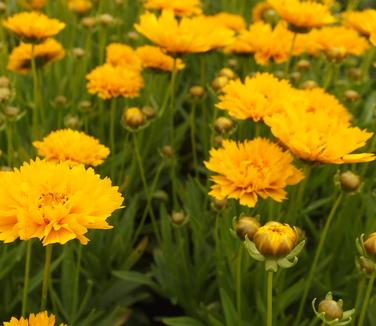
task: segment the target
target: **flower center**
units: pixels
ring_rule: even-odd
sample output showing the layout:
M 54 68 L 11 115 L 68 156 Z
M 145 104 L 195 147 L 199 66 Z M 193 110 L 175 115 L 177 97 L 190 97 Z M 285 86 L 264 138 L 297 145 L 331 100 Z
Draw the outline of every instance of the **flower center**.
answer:
M 40 194 L 38 208 L 49 207 L 53 208 L 54 207 L 60 204 L 64 205 L 68 200 L 68 196 L 65 194 L 51 192 Z

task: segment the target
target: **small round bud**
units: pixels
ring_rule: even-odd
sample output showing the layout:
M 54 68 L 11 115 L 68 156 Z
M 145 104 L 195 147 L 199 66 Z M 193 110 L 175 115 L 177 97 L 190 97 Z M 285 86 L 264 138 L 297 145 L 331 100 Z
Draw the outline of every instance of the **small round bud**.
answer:
M 357 191 L 361 183 L 360 178 L 359 176 L 350 171 L 346 171 L 341 173 L 339 179 L 341 186 L 341 187 L 344 191 L 351 192 Z
M 82 123 L 81 119 L 76 115 L 72 114 L 67 114 L 64 118 L 64 123 L 65 127 L 72 129 L 78 129 L 81 127 Z
M 253 217 L 244 216 L 239 219 L 236 225 L 235 229 L 237 234 L 241 240 L 244 240 L 246 235 L 247 236 L 249 240 L 253 240 L 254 236 L 257 231 L 261 226 L 260 222 L 255 218 Z
M 4 102 L 8 100 L 9 100 L 9 99 L 11 95 L 10 89 L 8 88 L 0 88 L 0 102 Z
M 122 6 L 124 4 L 124 0 L 115 0 L 115 4 L 118 6 Z
M 57 95 L 59 96 L 56 96 L 54 100 L 54 104 L 61 107 L 66 105 L 67 103 L 67 99 L 66 97 L 62 95 Z
M 7 8 L 6 4 L 2 1 L 0 1 L 0 14 L 2 14 L 6 12 Z
M 171 215 L 171 220 L 173 224 L 179 226 L 183 225 L 186 221 L 187 219 L 185 213 L 182 211 L 178 211 L 180 212 L 173 212 Z
M 91 109 L 92 107 L 92 103 L 90 101 L 84 100 L 85 101 L 80 101 L 78 105 L 79 109 L 82 111 L 87 111 Z
M 279 18 L 275 10 L 271 8 L 264 10 L 262 14 L 262 17 L 264 21 L 273 25 L 277 23 L 279 19 Z
M 163 146 L 161 150 L 161 154 L 165 157 L 169 158 L 173 157 L 175 153 L 173 148 L 169 145 L 164 145 L 166 146 Z
M 6 117 L 11 118 L 17 117 L 19 115 L 20 111 L 20 109 L 16 107 L 10 106 L 6 106 L 3 110 L 4 113 Z
M 260 228 L 259 228 L 254 236 L 254 242 L 259 252 L 263 255 L 269 257 L 280 257 L 285 256 L 291 252 L 294 248 L 296 246 L 298 237 L 296 232 L 293 228 L 286 224 L 282 224 L 278 222 L 269 222 Z
M 161 190 L 158 190 L 154 192 L 153 197 L 154 199 L 159 200 L 165 202 L 167 202 L 169 198 L 167 193 L 165 191 Z
M 359 100 L 360 96 L 358 92 L 354 90 L 350 90 L 352 89 L 348 90 L 344 93 L 344 95 L 345 99 L 349 102 L 355 102 Z
M 131 31 L 127 33 L 127 38 L 128 36 L 129 40 L 134 41 L 138 41 L 140 37 L 138 33 L 135 31 Z
M 8 172 L 12 171 L 11 167 L 7 166 L 0 166 L 0 171 L 3 172 Z
M 205 93 L 205 88 L 197 85 L 198 86 L 192 86 L 189 90 L 189 95 L 190 97 L 195 99 L 199 99 L 203 97 Z
M 213 199 L 212 203 L 213 207 L 217 210 L 221 210 L 225 208 L 226 208 L 228 201 L 227 199 L 220 200 L 218 199 Z
M 238 62 L 237 59 L 231 58 L 233 59 L 229 59 L 227 63 L 230 68 L 236 68 L 238 66 Z
M 367 238 L 365 242 L 363 243 L 365 251 L 371 256 L 375 258 L 376 258 L 376 232 L 370 234 Z
M 297 69 L 300 71 L 306 71 L 310 69 L 311 65 L 310 61 L 303 59 L 301 60 L 299 60 L 297 64 Z
M 211 84 L 213 89 L 216 91 L 220 91 L 223 87 L 227 85 L 229 80 L 228 79 L 227 77 L 223 76 L 219 76 L 213 80 Z
M 103 25 L 106 26 L 112 25 L 114 22 L 114 17 L 111 15 L 107 13 L 103 14 L 101 14 L 98 18 L 98 22 Z
M 0 79 L 0 88 L 8 88 L 10 84 L 10 83 L 9 79 L 5 76 L 1 76 Z
M 333 300 L 328 299 L 324 299 L 319 303 L 318 310 L 319 313 L 325 313 L 325 320 L 330 321 L 334 320 L 336 319 L 341 320 L 343 316 L 343 310 L 341 305 L 337 302 Z
M 72 50 L 72 54 L 75 58 L 80 59 L 84 57 L 85 55 L 86 54 L 84 49 L 80 48 L 75 48 Z
M 124 110 L 122 118 L 123 122 L 128 126 L 135 128 L 142 126 L 145 122 L 145 116 L 142 111 L 138 108 L 132 107 L 134 108 L 128 108 Z
M 335 61 L 342 61 L 346 56 L 346 52 L 338 48 L 329 48 L 325 53 L 328 60 Z
M 214 137 L 214 143 L 215 147 L 219 147 L 222 146 L 223 138 L 222 136 L 218 135 Z
M 233 121 L 225 117 L 220 117 L 216 119 L 214 123 L 214 129 L 219 133 L 226 133 L 230 131 L 233 127 L 234 126 Z
M 294 82 L 298 82 L 301 78 L 301 73 L 297 71 L 296 72 L 292 72 L 290 75 L 290 79 Z
M 361 78 L 362 74 L 362 73 L 361 69 L 353 67 L 348 69 L 347 73 L 350 78 L 354 80 L 359 80 Z
M 274 73 L 277 78 L 283 78 L 285 77 L 285 73 L 283 71 L 279 70 L 275 71 Z
M 83 27 L 88 28 L 93 28 L 97 23 L 97 19 L 93 17 L 85 17 L 83 18 L 82 18 L 80 22 Z
M 218 74 L 218 76 L 221 76 L 226 77 L 230 80 L 234 79 L 236 78 L 236 74 L 235 73 L 232 69 L 228 68 L 222 68 Z
M 305 82 L 301 84 L 301 88 L 304 89 L 309 89 L 307 90 L 312 89 L 318 87 L 317 83 L 313 80 L 309 80 L 305 81 Z
M 142 112 L 147 119 L 151 119 L 155 118 L 157 113 L 155 109 L 153 107 L 149 106 L 145 106 L 142 108 Z

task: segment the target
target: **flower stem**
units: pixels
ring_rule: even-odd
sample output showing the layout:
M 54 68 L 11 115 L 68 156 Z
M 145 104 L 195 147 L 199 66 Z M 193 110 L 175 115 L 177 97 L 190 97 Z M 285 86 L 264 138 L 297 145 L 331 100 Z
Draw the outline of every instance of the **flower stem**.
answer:
M 238 323 L 241 324 L 242 316 L 242 268 L 243 248 L 242 243 L 239 248 L 237 260 L 236 281 L 236 289 L 237 307 Z
M 24 317 L 26 313 L 27 309 L 28 300 L 29 282 L 30 270 L 30 266 L 32 247 L 32 240 L 28 240 L 26 243 L 26 251 L 25 262 L 24 283 L 23 289 L 22 306 L 22 311 L 21 315 Z
M 32 135 L 33 139 L 38 139 L 40 131 L 39 130 L 39 103 L 38 99 L 39 95 L 39 87 L 37 71 L 36 67 L 35 54 L 35 49 L 36 45 L 32 43 L 32 48 L 31 65 L 33 82 L 34 102 L 33 112 L 32 119 Z
M 42 292 L 41 301 L 41 306 L 40 311 L 44 311 L 46 308 L 47 300 L 48 286 L 50 274 L 50 269 L 52 254 L 52 245 L 47 245 L 45 249 L 45 262 L 43 276 Z
M 111 101 L 110 118 L 110 133 L 109 138 L 110 136 L 110 140 L 111 158 L 112 156 L 111 163 L 111 178 L 115 177 L 114 176 L 114 158 L 116 149 L 115 148 L 115 129 L 116 109 L 116 98 L 113 98 Z
M 306 300 L 313 280 L 321 254 L 324 247 L 325 241 L 330 227 L 343 196 L 343 193 L 341 192 L 336 199 L 332 207 L 326 222 L 323 230 L 321 234 L 320 240 L 312 263 L 304 289 L 303 294 L 301 298 L 300 304 L 296 320 L 294 325 L 299 325 L 302 315 Z
M 174 58 L 173 62 L 173 66 L 170 84 L 170 144 L 173 148 L 174 138 L 174 121 L 175 101 L 175 88 L 177 71 L 176 66 L 176 58 Z
M 293 52 L 294 49 L 297 36 L 297 34 L 298 33 L 294 32 L 291 44 L 288 55 L 288 58 L 285 65 L 285 69 L 284 73 L 286 78 L 289 73 L 291 60 Z
M 369 77 L 369 71 L 376 51 L 376 47 L 372 47 L 365 56 L 362 63 L 361 68 L 361 80 L 364 82 L 366 82 Z
M 337 64 L 334 62 L 330 62 L 328 66 L 327 71 L 325 75 L 325 79 L 323 83 L 323 89 L 327 90 L 330 87 L 336 72 L 337 68 Z
M 72 294 L 73 294 L 72 298 L 71 315 L 71 323 L 72 325 L 75 321 L 77 309 L 78 290 L 80 274 L 81 266 L 82 249 L 82 245 L 78 243 L 77 260 L 75 272 L 75 273 L 73 281 L 73 285 Z
M 358 322 L 357 326 L 363 326 L 365 319 L 368 305 L 370 297 L 371 297 L 372 290 L 373 288 L 376 275 L 376 271 L 373 271 L 369 280 L 368 285 L 366 292 L 365 298 L 363 303 L 362 308 Z
M 195 121 L 196 103 L 192 103 L 190 117 L 190 124 L 191 126 L 190 131 L 192 151 L 193 158 L 194 170 L 196 178 L 198 177 L 197 172 L 198 167 L 197 154 L 196 144 L 195 137 Z
M 7 144 L 7 162 L 9 167 L 12 167 L 14 162 L 13 163 L 14 155 L 13 136 L 12 122 L 9 120 L 8 119 L 6 126 Z
M 273 320 L 272 303 L 272 299 L 273 281 L 273 271 L 268 271 L 267 278 L 267 322 L 267 326 L 272 326 Z

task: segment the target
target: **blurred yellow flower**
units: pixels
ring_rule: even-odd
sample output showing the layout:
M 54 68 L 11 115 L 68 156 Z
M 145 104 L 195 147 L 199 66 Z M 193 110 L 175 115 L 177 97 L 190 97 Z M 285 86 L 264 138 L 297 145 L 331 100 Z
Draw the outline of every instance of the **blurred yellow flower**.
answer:
M 69 10 L 73 11 L 79 14 L 83 14 L 90 10 L 92 7 L 92 2 L 89 0 L 68 0 L 68 6 Z
M 29 10 L 39 10 L 43 8 L 46 4 L 47 0 L 21 0 L 20 2 L 19 0 L 19 5 L 23 8 Z
M 358 32 L 366 36 L 370 36 L 373 29 L 376 28 L 376 9 L 368 9 L 361 11 L 350 11 L 342 13 L 342 18 L 344 26 L 350 27 L 354 29 Z
M 25 40 L 30 41 L 41 41 L 45 39 L 53 36 L 59 33 L 65 26 L 65 24 L 56 19 L 50 19 L 45 15 L 39 12 L 22 12 L 8 18 L 3 22 L 3 26 L 12 32 L 17 36 Z
M 89 73 L 85 78 L 88 80 L 87 87 L 90 94 L 97 94 L 102 99 L 109 99 L 121 96 L 130 98 L 139 96 L 139 91 L 144 87 L 144 82 L 140 72 L 134 71 L 122 66 L 113 66 L 109 64 L 105 64 L 96 68 Z
M 214 23 L 237 32 L 239 32 L 244 29 L 246 28 L 246 23 L 243 17 L 239 15 L 233 14 L 226 12 L 221 12 L 211 16 L 207 16 L 208 19 L 212 19 Z
M 62 59 L 65 55 L 65 51 L 63 47 L 60 43 L 53 39 L 47 39 L 42 43 L 35 45 L 34 51 L 34 55 L 36 67 L 42 67 L 52 62 Z M 9 56 L 9 59 L 7 67 L 10 71 L 18 72 L 23 74 L 31 71 L 32 63 L 32 57 L 33 53 L 32 44 L 22 43 L 22 41 L 20 45 L 13 49 Z
M 182 70 L 185 66 L 181 59 L 175 59 L 164 52 L 161 48 L 154 46 L 143 46 L 136 49 L 136 53 L 141 60 L 143 67 L 157 70 L 168 71 L 172 71 L 174 68 L 174 60 L 176 60 L 175 65 L 175 70 Z
M 63 163 L 58 164 L 37 159 L 24 164 L 21 168 L 2 175 L 0 187 L 0 210 L 2 214 L 0 225 L 0 240 L 6 242 L 12 242 L 18 237 L 22 240 L 27 240 L 31 238 L 39 238 L 44 245 L 55 243 L 64 244 L 73 239 L 77 239 L 83 244 L 87 244 L 89 239 L 85 235 L 89 229 L 110 229 L 111 227 L 106 220 L 114 211 L 122 207 L 123 197 L 118 191 L 118 187 L 112 187 L 110 178 L 101 179 L 92 168 L 85 169 L 84 165 L 69 166 Z
M 105 146 L 100 144 L 97 139 L 82 132 L 69 129 L 63 129 L 61 130 L 53 131 L 41 141 L 34 141 L 33 146 L 37 149 L 38 155 L 44 158 L 45 160 L 58 163 L 61 162 L 66 162 L 71 165 L 82 164 L 96 166 L 103 163 L 104 160 L 110 153 L 109 149 Z
M 279 80 L 272 75 L 267 73 L 258 73 L 252 78 L 248 76 L 243 84 L 240 80 L 230 81 L 222 90 L 223 94 L 219 98 L 220 102 L 215 106 L 220 109 L 227 110 L 229 114 L 239 120 L 250 119 L 254 121 L 262 120 L 267 116 L 279 111 L 283 108 L 285 99 L 291 96 L 295 91 L 286 80 Z
M 247 140 L 241 143 L 227 140 L 222 141 L 223 147 L 219 149 L 210 149 L 210 160 L 205 162 L 205 166 L 211 171 L 217 174 L 211 177 L 214 183 L 209 194 L 215 198 L 221 200 L 228 198 L 238 199 L 241 205 L 245 205 L 249 207 L 255 207 L 259 196 L 264 199 L 270 197 L 275 201 L 280 202 L 285 199 L 287 194 L 284 188 L 289 185 L 294 185 L 301 181 L 304 177 L 300 170 L 292 165 L 293 158 L 291 154 L 283 151 L 280 147 L 266 139 L 261 138 L 257 138 L 251 141 Z
M 106 63 L 110 64 L 114 66 L 122 66 L 127 68 L 131 70 L 140 71 L 142 70 L 142 63 L 139 57 L 133 48 L 124 44 L 118 43 L 110 43 L 106 48 Z
M 335 22 L 335 18 L 330 14 L 330 9 L 327 5 L 318 3 L 313 1 L 289 0 L 268 0 L 268 2 L 277 13 L 280 17 L 286 21 L 294 27 L 300 29 L 308 29 L 316 27 L 321 27 Z
M 150 9 L 165 10 L 165 9 L 173 11 L 175 15 L 180 16 L 185 16 L 198 15 L 202 13 L 202 8 L 201 0 L 145 0 L 144 6 L 146 9 Z
M 55 326 L 55 317 L 52 313 L 50 316 L 46 310 L 45 312 L 41 312 L 36 314 L 30 314 L 28 319 L 26 319 L 22 317 L 18 319 L 13 316 L 9 322 L 4 322 L 3 326 Z M 62 323 L 58 326 L 66 326 L 66 325 Z

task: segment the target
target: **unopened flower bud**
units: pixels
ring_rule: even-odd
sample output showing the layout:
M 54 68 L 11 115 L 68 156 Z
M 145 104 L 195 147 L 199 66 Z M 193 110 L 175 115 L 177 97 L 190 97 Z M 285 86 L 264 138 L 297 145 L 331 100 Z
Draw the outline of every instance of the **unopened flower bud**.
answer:
M 354 90 L 347 90 L 344 95 L 346 100 L 349 102 L 355 102 L 359 100 L 360 96 L 358 92 Z
M 310 69 L 311 65 L 310 61 L 303 59 L 301 60 L 299 60 L 297 64 L 297 69 L 300 71 L 306 71 Z
M 198 99 L 203 97 L 205 93 L 205 88 L 197 85 L 198 86 L 192 86 L 189 90 L 189 94 L 191 98 Z
M 222 136 L 218 135 L 214 137 L 214 143 L 215 147 L 219 147 L 222 146 L 223 138 Z
M 361 183 L 360 181 L 360 177 L 354 173 L 350 171 L 346 171 L 341 173 L 339 179 L 341 186 L 344 191 L 352 192 L 356 191 L 359 187 Z
M 85 101 L 80 101 L 78 105 L 79 109 L 83 111 L 87 111 L 91 109 L 92 107 L 92 103 L 90 101 L 84 100 Z
M 233 58 L 234 59 L 229 59 L 227 63 L 229 67 L 234 68 L 236 68 L 238 66 L 238 62 L 237 60 Z
M 301 88 L 304 89 L 312 89 L 318 87 L 317 83 L 313 80 L 308 80 L 303 83 L 302 82 Z
M 236 224 L 235 229 L 237 234 L 241 240 L 244 240 L 246 235 L 247 236 L 249 240 L 253 240 L 255 234 L 261 226 L 260 222 L 256 219 L 257 218 L 252 217 L 245 216 L 240 218 Z
M 7 8 L 6 4 L 2 1 L 0 1 L 0 14 L 2 14 L 6 12 Z
M 85 55 L 85 50 L 81 48 L 75 48 L 72 50 L 72 54 L 75 58 L 79 59 L 84 57 Z
M 78 129 L 82 125 L 82 121 L 81 120 L 77 115 L 71 114 L 67 114 L 64 118 L 64 123 L 65 127 L 72 129 Z
M 8 88 L 10 84 L 10 83 L 9 79 L 5 76 L 0 76 L 0 88 Z
M 338 48 L 329 48 L 325 53 L 328 60 L 335 61 L 342 61 L 346 56 L 346 52 Z
M 161 154 L 165 157 L 169 158 L 173 157 L 175 153 L 173 148 L 169 145 L 164 145 L 166 146 L 163 146 L 161 150 Z
M 277 23 L 279 19 L 279 18 L 275 10 L 271 8 L 264 10 L 262 14 L 262 17 L 264 21 L 273 25 Z
M 134 41 L 138 41 L 140 37 L 138 33 L 135 31 L 131 31 L 127 33 L 127 38 L 128 36 L 129 40 Z
M 56 96 L 54 100 L 54 104 L 61 107 L 66 105 L 67 103 L 67 98 L 63 95 L 59 95 L 57 96 Z
M 301 78 L 301 73 L 297 71 L 296 72 L 292 72 L 290 75 L 290 79 L 294 82 L 296 82 L 300 80 Z
M 230 131 L 233 127 L 234 126 L 233 121 L 225 117 L 220 117 L 216 119 L 214 123 L 214 129 L 219 133 L 226 133 Z
M 158 190 L 154 192 L 153 197 L 154 199 L 159 200 L 165 202 L 167 202 L 169 198 L 167 193 L 165 191 L 161 190 Z
M 228 68 L 222 68 L 218 74 L 218 76 L 221 76 L 226 77 L 230 80 L 235 79 L 236 77 L 236 75 L 232 69 Z
M 111 15 L 107 13 L 103 14 L 101 14 L 98 18 L 98 22 L 103 25 L 106 26 L 112 25 L 114 22 L 114 17 Z
M 362 74 L 362 73 L 361 69 L 353 67 L 351 68 L 349 68 L 347 72 L 348 76 L 354 80 L 359 80 L 361 78 Z
M 171 219 L 172 223 L 179 226 L 183 225 L 186 221 L 186 216 L 184 212 L 182 211 L 178 211 L 180 212 L 173 212 L 171 215 Z
M 115 0 L 115 4 L 118 6 L 122 6 L 124 4 L 124 0 Z
M 0 102 L 4 102 L 8 100 L 9 100 L 9 99 L 11 95 L 10 89 L 8 88 L 0 88 Z
M 3 110 L 5 116 L 9 118 L 13 118 L 18 116 L 20 112 L 20 109 L 16 107 L 10 106 L 6 106 Z
M 330 321 L 334 320 L 336 319 L 341 320 L 343 316 L 343 311 L 342 307 L 339 303 L 334 300 L 326 299 L 324 299 L 319 303 L 318 310 L 319 313 L 325 313 L 325 320 Z
M 150 106 L 145 106 L 142 108 L 142 112 L 147 119 L 151 119 L 155 118 L 156 114 L 157 114 L 156 110 L 154 108 Z
M 283 78 L 285 77 L 285 73 L 283 71 L 279 70 L 278 70 L 274 72 L 274 75 L 278 78 Z
M 145 122 L 145 116 L 142 111 L 138 108 L 132 107 L 134 108 L 129 108 L 125 109 L 122 118 L 123 122 L 128 126 L 135 128 L 142 126 Z
M 221 210 L 225 208 L 227 206 L 228 200 L 226 199 L 219 200 L 219 199 L 214 198 L 212 202 L 213 207 L 217 210 Z
M 371 256 L 375 258 L 376 258 L 376 232 L 370 234 L 367 238 L 365 242 L 363 243 L 365 251 Z
M 85 17 L 83 18 L 82 18 L 80 22 L 83 27 L 88 28 L 93 28 L 97 23 L 97 19 L 93 17 Z
M 223 76 L 219 76 L 213 80 L 211 84 L 213 89 L 216 91 L 220 91 L 223 87 L 227 85 L 229 80 L 228 79 L 227 77 Z

